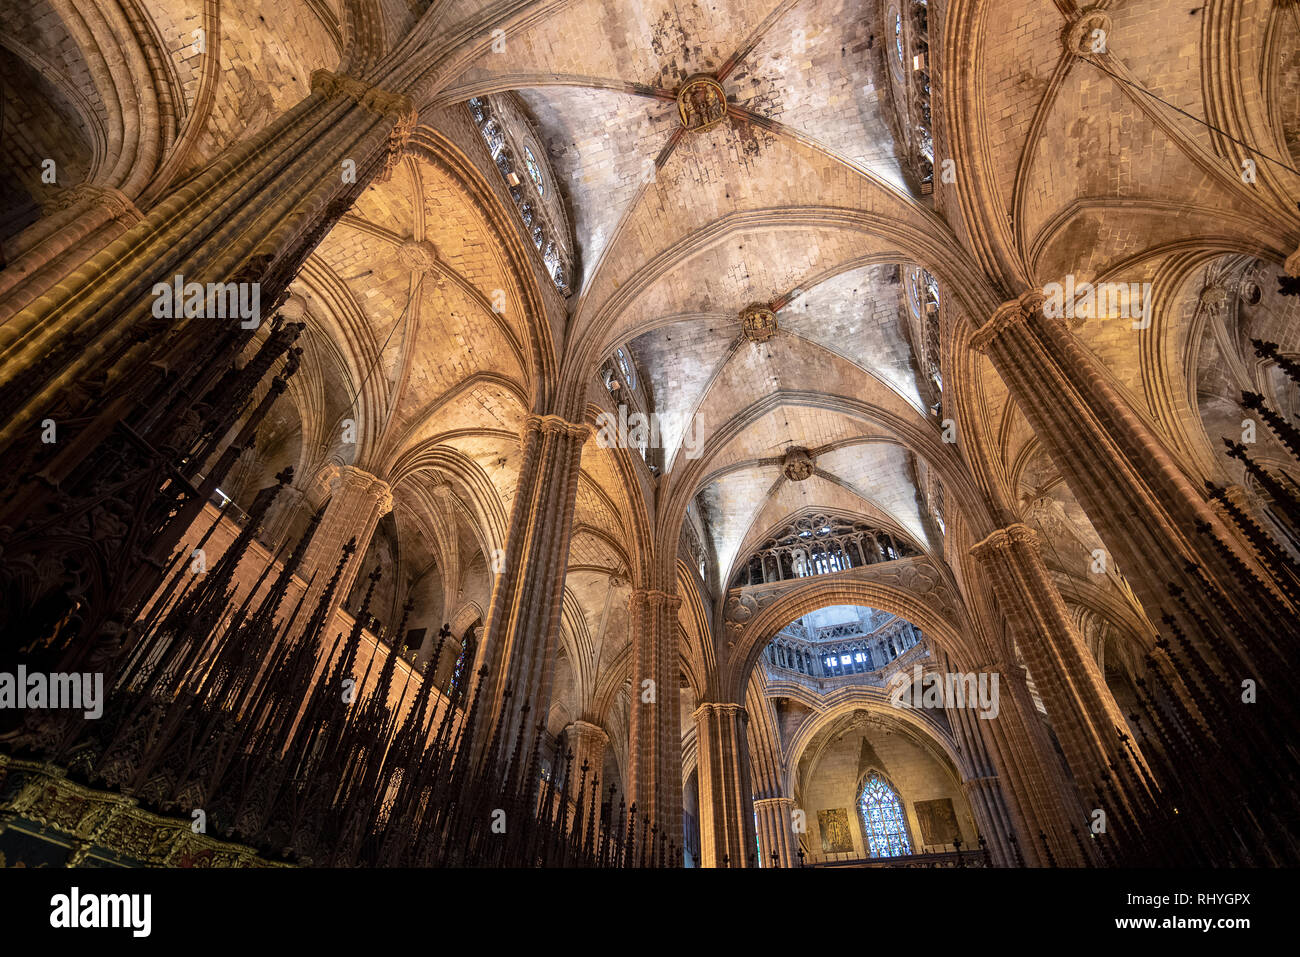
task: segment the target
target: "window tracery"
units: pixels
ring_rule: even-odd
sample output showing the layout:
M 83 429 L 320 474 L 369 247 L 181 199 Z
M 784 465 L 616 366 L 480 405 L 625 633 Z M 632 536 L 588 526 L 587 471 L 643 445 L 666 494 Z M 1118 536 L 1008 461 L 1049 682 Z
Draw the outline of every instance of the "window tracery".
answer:
M 623 378 L 630 389 L 635 389 L 636 385 L 635 371 L 624 349 L 620 348 L 615 351 L 615 358 Z
M 538 190 L 543 196 L 545 193 L 545 187 L 540 166 L 535 157 L 533 152 L 529 146 L 525 145 L 523 148 L 525 167 Z
M 893 36 L 890 52 L 886 57 L 894 89 L 894 101 L 898 121 L 896 130 L 905 167 L 921 196 L 933 193 L 933 176 L 935 159 L 932 129 L 931 88 L 927 0 L 912 0 L 903 7 L 891 6 L 887 12 L 886 28 Z
M 764 652 L 770 672 L 787 671 L 813 678 L 832 678 L 878 671 L 924 642 L 924 635 L 918 627 L 903 619 L 895 618 L 885 626 L 872 632 L 854 623 L 818 629 L 814 635 L 805 635 L 799 621 L 788 624 L 768 645 Z M 926 645 L 918 655 L 929 654 Z
M 892 534 L 861 521 L 818 515 L 797 520 L 759 547 L 740 568 L 733 580 L 732 588 L 816 575 L 829 574 L 868 564 L 918 555 L 915 549 Z
M 468 109 L 518 210 L 527 234 L 541 255 L 545 271 L 560 292 L 566 295 L 571 291 L 572 255 L 562 214 L 557 214 L 555 205 L 546 203 L 547 184 L 542 164 L 531 145 L 525 142 L 516 128 L 525 122 L 521 116 L 512 115 L 512 109 L 489 98 L 478 97 L 468 100 Z
M 912 854 L 912 849 L 900 797 L 878 772 L 872 772 L 865 780 L 859 794 L 858 806 L 865 837 L 867 853 L 872 857 L 892 857 Z

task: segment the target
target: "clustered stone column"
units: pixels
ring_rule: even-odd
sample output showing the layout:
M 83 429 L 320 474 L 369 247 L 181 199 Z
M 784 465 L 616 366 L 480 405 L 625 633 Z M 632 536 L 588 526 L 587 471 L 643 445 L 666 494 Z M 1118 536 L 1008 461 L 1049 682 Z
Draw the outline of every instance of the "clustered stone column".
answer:
M 583 445 L 591 431 L 588 425 L 573 423 L 554 415 L 529 415 L 523 427 L 521 438 L 523 453 L 502 570 L 495 583 L 486 627 L 484 660 L 492 663 L 488 683 L 493 707 L 501 708 L 501 694 L 507 686 L 513 695 L 501 715 L 503 747 L 511 747 L 521 730 L 529 744 L 533 725 L 543 720 L 550 700 L 569 547 Z M 528 727 L 523 727 L 520 711 L 526 702 L 529 706 Z
M 995 653 L 974 670 L 999 675 L 998 717 L 979 721 L 998 775 L 1017 837 L 1014 850 L 1009 851 L 1008 863 L 1015 864 L 1017 856 L 1027 867 L 1084 863 L 1069 829 L 1071 823 L 1083 821 L 1083 809 L 1069 783 L 1066 770 L 1035 707 L 1019 664 Z M 1009 830 L 1004 836 L 1008 845 L 1014 835 Z M 1044 839 L 1052 857 L 1044 851 Z
M 289 484 L 281 489 L 264 516 L 261 527 L 260 538 L 274 547 L 280 545 L 290 533 L 294 523 L 304 506 L 306 495 L 303 489 Z
M 629 599 L 629 615 L 632 638 L 632 692 L 630 722 L 629 789 L 641 815 L 646 815 L 678 849 L 682 845 L 681 727 L 680 708 L 680 641 L 678 631 L 678 612 L 682 601 L 678 596 L 655 590 L 634 590 Z
M 1119 736 L 1127 727 L 1096 663 L 1071 622 L 1069 613 L 1043 562 L 1035 533 L 1025 525 L 1015 524 L 995 532 L 970 550 L 987 577 L 999 608 L 1006 617 L 1046 707 L 1076 785 L 1085 801 L 1100 800 L 1110 787 L 1112 765 L 1134 781 L 1141 779 L 1138 752 L 1125 747 Z
M 968 765 L 962 785 L 980 833 L 985 839 L 994 866 L 1014 866 L 1015 856 L 1011 849 L 1011 839 L 1015 832 L 1014 814 L 1005 794 L 985 735 L 992 732 L 988 727 L 995 719 L 983 719 L 972 708 L 949 706 L 945 710 L 954 737 Z M 945 653 L 938 651 L 944 669 L 951 674 L 956 671 Z M 999 691 L 1005 677 L 1000 674 Z
M 1202 582 L 1186 565 L 1193 561 L 1230 594 L 1240 588 L 1239 576 L 1197 528 L 1206 527 L 1234 549 L 1236 540 L 1162 442 L 1125 401 L 1108 377 L 1060 320 L 1044 315 L 1044 296 L 1031 292 L 1001 306 L 971 340 L 972 346 L 987 354 L 1070 488 L 1133 587 L 1148 617 L 1155 621 L 1170 604 L 1168 584 L 1179 584 L 1210 621 L 1217 614 Z M 1256 608 L 1245 613 L 1258 616 L 1256 624 L 1267 631 L 1271 608 Z M 1249 565 L 1249 558 L 1237 548 L 1238 556 Z
M 701 847 L 701 862 L 704 867 L 747 867 L 751 856 L 756 854 L 747 733 L 748 714 L 740 704 L 707 702 L 700 705 L 694 713 L 697 737 Z
M 351 77 L 320 70 L 312 74 L 312 93 L 261 131 L 225 151 L 206 168 L 152 206 L 137 223 L 86 257 L 55 284 L 14 290 L 21 307 L 0 326 L 0 364 L 23 371 L 20 399 L 0 426 L 0 448 L 6 447 L 75 383 L 96 377 L 101 363 L 112 359 L 112 376 L 129 375 L 147 359 L 153 339 L 136 340 L 141 326 L 152 317 L 152 288 L 181 274 L 187 282 L 245 281 L 261 283 L 261 304 L 270 309 L 312 248 L 411 133 L 416 118 L 411 99 Z M 343 175 L 349 162 L 356 176 Z
M 599 726 L 586 720 L 576 720 L 566 727 L 567 744 L 573 755 L 571 771 L 574 776 L 575 787 L 584 762 L 587 766 L 586 782 L 589 788 L 592 776 L 601 777 L 605 753 L 609 740 L 608 734 Z M 601 792 L 607 792 L 609 782 L 601 782 Z
M 59 275 L 88 253 L 112 241 L 141 220 L 141 214 L 128 197 L 116 188 L 84 183 L 61 191 L 44 206 L 44 216 L 8 243 L 6 252 L 13 259 L 0 274 L 0 323 L 4 322 L 56 281 Z
M 392 493 L 388 483 L 361 469 L 351 466 L 345 466 L 337 469 L 330 479 L 331 493 L 319 526 L 303 556 L 303 574 L 309 577 L 315 573 L 303 607 L 314 610 L 316 600 L 322 595 L 347 543 L 355 538 L 357 548 L 349 557 L 341 575 L 325 620 L 329 621 L 345 599 L 360 568 L 364 555 L 379 521 L 392 507 Z
M 764 867 L 791 867 L 796 865 L 797 842 L 793 833 L 793 812 L 795 801 L 789 797 L 754 799 L 753 806 L 757 814 L 757 836 L 763 859 L 759 864 Z

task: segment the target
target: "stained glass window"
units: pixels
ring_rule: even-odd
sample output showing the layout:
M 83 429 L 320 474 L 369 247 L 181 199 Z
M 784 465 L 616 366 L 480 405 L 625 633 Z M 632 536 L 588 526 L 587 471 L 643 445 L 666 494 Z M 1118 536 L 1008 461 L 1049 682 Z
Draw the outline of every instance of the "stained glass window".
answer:
M 564 272 L 558 249 L 552 241 L 547 246 L 543 253 L 543 261 L 549 274 L 559 289 L 564 289 Z
M 489 147 L 494 160 L 499 160 L 505 145 L 505 140 L 503 132 L 495 120 L 489 120 L 481 129 L 482 134 Z
M 858 804 L 867 841 L 869 857 L 890 857 L 910 854 L 912 850 L 904 819 L 901 802 L 897 794 L 879 774 L 872 773 L 865 781 Z
M 523 148 L 525 166 L 540 193 L 544 194 L 545 190 L 540 165 L 536 159 L 531 149 L 526 144 Z
M 903 60 L 904 56 L 903 50 L 902 31 L 901 14 L 896 14 L 895 21 L 895 41 L 897 54 L 900 64 Z
M 530 228 L 533 241 L 537 249 L 543 252 L 543 262 L 556 287 L 564 294 L 569 292 L 567 270 L 562 252 L 553 240 L 549 227 L 536 221 L 542 217 L 525 198 L 520 178 L 515 170 L 520 154 L 527 174 L 534 183 L 539 194 L 544 194 L 546 187 L 540 163 L 530 145 L 521 143 L 513 133 L 508 137 L 506 127 L 500 119 L 491 115 L 493 110 L 481 97 L 469 100 L 469 107 L 502 177 L 506 180 L 509 194 L 519 208 L 525 226 Z
M 635 376 L 630 363 L 623 349 L 616 350 L 615 356 L 620 370 L 624 378 L 627 382 L 630 388 L 635 388 Z
M 465 683 L 465 669 L 472 660 L 475 649 L 475 638 L 473 626 L 466 635 L 460 653 L 457 658 L 447 696 L 453 701 L 457 701 L 463 698 L 466 690 Z

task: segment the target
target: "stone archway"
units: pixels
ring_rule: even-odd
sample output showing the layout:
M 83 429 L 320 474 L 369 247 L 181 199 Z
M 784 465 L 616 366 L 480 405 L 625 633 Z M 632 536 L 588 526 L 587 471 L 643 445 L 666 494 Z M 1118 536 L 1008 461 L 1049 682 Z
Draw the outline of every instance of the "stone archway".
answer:
M 945 577 L 927 558 L 918 557 L 856 568 L 830 575 L 818 576 L 731 590 L 724 607 L 726 659 L 719 662 L 715 691 L 718 701 L 740 702 L 754 666 L 768 641 L 784 623 L 829 605 L 859 605 L 880 609 L 912 622 L 954 658 L 971 662 L 981 660 L 962 601 Z

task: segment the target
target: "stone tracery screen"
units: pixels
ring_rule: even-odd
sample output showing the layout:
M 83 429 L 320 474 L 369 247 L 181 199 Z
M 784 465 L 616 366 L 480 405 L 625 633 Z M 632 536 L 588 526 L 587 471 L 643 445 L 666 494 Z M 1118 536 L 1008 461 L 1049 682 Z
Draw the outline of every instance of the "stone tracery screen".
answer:
M 843 571 L 854 567 L 918 555 L 917 550 L 892 534 L 863 522 L 821 515 L 798 519 L 762 544 L 740 568 L 733 580 L 733 588 Z

